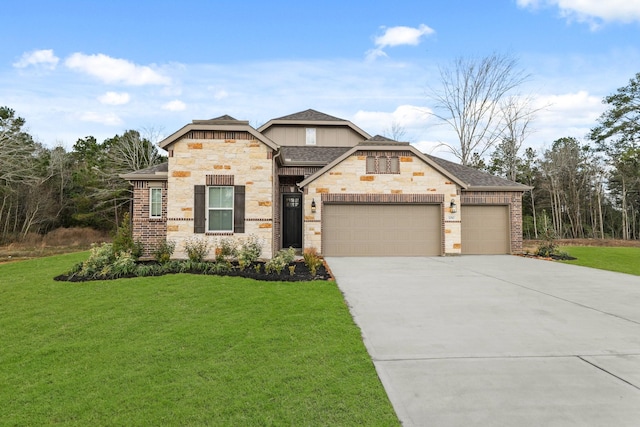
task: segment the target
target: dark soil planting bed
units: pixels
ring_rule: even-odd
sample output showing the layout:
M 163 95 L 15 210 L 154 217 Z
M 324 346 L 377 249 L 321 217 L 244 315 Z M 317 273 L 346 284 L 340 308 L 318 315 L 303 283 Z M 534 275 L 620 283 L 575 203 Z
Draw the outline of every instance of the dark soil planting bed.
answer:
M 268 272 L 263 261 L 257 261 L 242 269 L 237 262 L 205 262 L 173 261 L 163 264 L 153 261 L 138 261 L 134 272 L 123 274 L 108 273 L 104 274 L 96 274 L 92 276 L 85 276 L 72 272 L 56 276 L 54 280 L 59 281 L 82 282 L 97 280 L 111 280 L 121 278 L 127 278 L 151 276 L 160 276 L 168 274 L 186 273 L 191 274 L 227 276 L 231 276 L 247 278 L 264 281 L 282 281 L 289 282 L 323 280 L 334 280 L 325 263 L 317 268 L 314 275 L 303 261 L 295 261 L 290 263 L 279 272 L 274 271 Z

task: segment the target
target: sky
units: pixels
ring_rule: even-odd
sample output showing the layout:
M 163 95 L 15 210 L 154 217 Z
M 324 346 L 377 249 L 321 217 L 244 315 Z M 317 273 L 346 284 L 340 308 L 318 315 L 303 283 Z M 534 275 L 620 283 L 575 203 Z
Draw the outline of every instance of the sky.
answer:
M 307 2 L 303 1 L 125 0 L 26 0 L 4 3 L 0 12 L 0 106 L 8 106 L 25 119 L 28 132 L 38 141 L 49 147 L 60 145 L 69 150 L 78 139 L 93 135 L 99 142 L 133 128 L 154 136 L 167 136 L 195 119 L 208 119 L 227 114 L 257 127 L 269 120 L 310 108 L 351 121 L 371 135 L 389 135 L 394 124 L 405 131 L 404 138 L 424 152 L 450 158 L 442 143 L 455 144 L 455 135 L 430 115 L 435 105 L 427 94 L 441 85 L 439 70 L 458 58 L 482 58 L 494 53 L 516 57 L 519 68 L 531 76 L 518 88 L 518 94 L 529 99 L 538 111 L 524 146 L 544 150 L 557 138 L 572 136 L 582 140 L 606 108 L 601 99 L 624 86 L 640 71 L 640 0 L 453 0 L 339 1 Z

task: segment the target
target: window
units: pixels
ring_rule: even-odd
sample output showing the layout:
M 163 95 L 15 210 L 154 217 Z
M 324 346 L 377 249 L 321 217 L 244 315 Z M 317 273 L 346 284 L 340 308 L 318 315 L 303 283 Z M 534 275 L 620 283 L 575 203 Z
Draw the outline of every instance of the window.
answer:
M 374 156 L 367 156 L 366 161 L 366 174 L 400 174 L 400 165 L 399 158 L 396 156 L 391 157 L 385 156 L 376 157 Z
M 207 231 L 234 231 L 234 187 L 230 186 L 215 186 L 213 187 L 208 187 L 208 221 Z
M 162 188 L 150 188 L 150 218 L 162 218 Z
M 316 129 L 314 128 L 306 128 L 306 145 L 316 145 Z

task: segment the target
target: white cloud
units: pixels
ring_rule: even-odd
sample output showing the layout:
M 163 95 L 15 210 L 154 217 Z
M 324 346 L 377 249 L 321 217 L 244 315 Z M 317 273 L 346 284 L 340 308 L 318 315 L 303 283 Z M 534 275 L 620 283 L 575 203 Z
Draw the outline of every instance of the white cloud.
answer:
M 214 94 L 214 99 L 219 100 L 221 100 L 227 98 L 229 95 L 227 91 L 223 90 L 216 90 Z
M 24 53 L 18 62 L 14 63 L 13 66 L 17 68 L 25 68 L 29 66 L 41 66 L 48 69 L 55 69 L 60 59 L 55 55 L 53 50 L 49 49 L 47 50 L 36 50 L 29 52 Z
M 179 100 L 174 100 L 164 104 L 161 108 L 168 111 L 182 111 L 186 109 L 186 104 L 183 102 Z
M 368 51 L 366 54 L 367 60 L 373 60 L 378 57 L 387 56 L 383 49 L 387 47 L 392 47 L 402 45 L 409 45 L 414 46 L 418 45 L 423 37 L 435 33 L 435 30 L 423 24 L 416 28 L 404 26 L 388 27 L 390 28 L 383 27 L 385 30 L 383 35 L 374 38 L 375 48 Z
M 594 30 L 599 26 L 598 22 L 612 22 L 617 21 L 625 23 L 629 23 L 635 21 L 640 21 L 640 2 L 633 0 L 528 0 L 517 0 L 517 3 L 520 7 L 533 9 L 547 6 L 556 7 L 559 9 L 562 16 L 570 20 L 589 23 Z
M 109 126 L 118 126 L 123 123 L 122 119 L 114 113 L 106 113 L 88 112 L 84 112 L 79 116 L 79 120 L 87 122 L 98 123 Z
M 429 119 L 428 108 L 405 104 L 398 106 L 393 112 L 371 111 L 366 111 L 360 110 L 354 116 L 354 122 L 367 129 L 374 130 L 375 133 L 383 134 L 388 132 L 394 125 L 398 126 L 408 132 L 412 129 L 423 127 Z
M 116 92 L 108 92 L 103 95 L 97 98 L 102 104 L 111 105 L 123 105 L 129 103 L 130 99 L 130 95 L 125 92 L 120 93 Z
M 135 86 L 150 85 L 166 85 L 170 83 L 170 79 L 156 71 L 150 67 L 137 65 L 124 59 L 112 58 L 104 54 L 86 55 L 82 53 L 75 53 L 66 59 L 65 64 L 70 69 L 88 74 L 98 78 L 105 83 L 114 84 L 123 84 Z

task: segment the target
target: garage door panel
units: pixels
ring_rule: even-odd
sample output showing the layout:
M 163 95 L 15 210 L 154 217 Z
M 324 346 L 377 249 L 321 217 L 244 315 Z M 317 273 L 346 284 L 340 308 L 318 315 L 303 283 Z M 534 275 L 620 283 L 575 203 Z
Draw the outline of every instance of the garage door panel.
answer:
M 370 204 L 334 205 L 328 204 L 323 206 L 323 253 L 328 256 L 428 256 L 441 255 L 441 209 L 439 205 L 395 205 L 391 204 L 379 205 Z
M 480 205 L 463 205 L 461 209 L 462 254 L 505 254 L 510 253 L 510 231 L 509 210 L 508 206 Z

